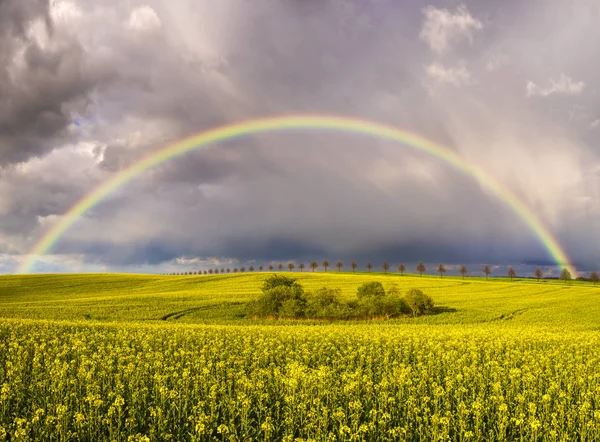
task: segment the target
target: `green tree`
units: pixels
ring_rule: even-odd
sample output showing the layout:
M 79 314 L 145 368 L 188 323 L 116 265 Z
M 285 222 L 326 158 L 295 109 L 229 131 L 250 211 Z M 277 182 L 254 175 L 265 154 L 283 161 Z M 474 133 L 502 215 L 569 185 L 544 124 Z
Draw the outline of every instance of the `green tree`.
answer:
M 318 269 L 318 263 L 316 261 L 312 261 L 310 264 L 310 266 L 312 270 L 313 273 L 317 267 Z
M 511 281 L 516 277 L 516 273 L 512 266 L 510 267 L 509 268 L 507 274 L 509 277 Z
M 571 272 L 566 268 L 563 268 L 560 274 L 560 279 L 564 279 L 566 285 L 567 281 L 571 280 L 572 278 Z
M 465 265 L 461 265 L 459 271 L 461 273 L 463 280 L 465 277 L 465 276 L 468 272 L 467 267 Z
M 600 280 L 600 278 L 598 272 L 594 271 L 593 270 L 590 274 L 590 279 L 594 284 L 595 286 Z
M 359 286 L 357 290 L 357 294 L 358 298 L 373 297 L 382 297 L 386 295 L 385 290 L 381 282 L 377 281 L 373 281 L 369 282 L 366 282 Z
M 251 264 L 248 269 L 250 272 L 253 272 L 255 269 Z
M 283 268 L 283 264 L 281 263 L 278 264 L 278 269 L 281 271 Z
M 373 267 L 371 262 L 368 262 L 366 266 L 366 267 L 369 271 L 370 273 L 372 268 Z
M 240 272 L 243 272 L 241 273 L 245 272 L 246 268 L 243 266 L 241 267 L 240 268 Z
M 406 269 L 406 268 L 405 264 L 402 263 L 398 265 L 398 270 L 401 274 L 402 275 L 403 275 Z
M 290 272 L 294 269 L 295 266 L 294 263 L 290 262 L 287 265 L 287 266 Z
M 485 274 L 486 278 L 487 281 L 489 276 L 492 272 L 490 267 L 488 266 L 490 265 L 485 265 L 483 269 L 483 273 Z
M 259 271 L 262 272 L 264 268 L 263 265 L 259 265 Z
M 276 317 L 299 317 L 303 316 L 306 303 L 306 299 L 302 286 L 297 283 L 295 279 L 286 277 L 282 275 L 272 275 L 265 280 L 261 289 L 263 293 L 257 300 L 249 304 L 247 313 L 251 316 Z
M 355 270 L 358 266 L 358 264 L 354 261 L 352 261 L 351 266 L 351 267 L 353 271 L 354 274 Z
M 299 266 L 298 266 L 301 271 L 302 273 L 305 267 L 305 264 L 304 263 L 300 263 Z
M 440 273 L 440 277 L 442 278 L 444 273 L 446 273 L 447 270 L 443 264 L 439 264 L 437 268 L 437 272 Z
M 268 267 L 269 271 L 273 271 L 274 268 L 272 264 L 271 263 Z
M 421 290 L 414 288 L 410 288 L 404 298 L 405 301 L 409 308 L 411 309 L 413 316 L 419 316 L 433 309 L 434 305 L 433 300 Z
M 343 263 L 342 261 L 338 261 L 336 264 L 337 269 L 338 267 L 338 272 L 340 272 L 343 267 Z
M 329 263 L 327 260 L 323 260 L 322 263 L 323 268 L 324 266 L 324 271 L 327 272 L 327 268 L 328 268 L 330 264 Z
M 422 278 L 422 274 L 426 271 L 426 268 L 423 262 L 419 262 L 416 267 L 416 270 L 420 275 Z
M 539 280 L 538 281 L 539 283 L 542 277 L 543 279 L 543 272 L 541 268 L 539 267 L 537 267 L 534 272 L 535 277 Z
M 382 265 L 382 269 L 384 270 L 384 274 L 387 274 L 388 269 L 389 271 L 390 266 L 388 262 L 387 261 L 383 261 L 385 262 Z

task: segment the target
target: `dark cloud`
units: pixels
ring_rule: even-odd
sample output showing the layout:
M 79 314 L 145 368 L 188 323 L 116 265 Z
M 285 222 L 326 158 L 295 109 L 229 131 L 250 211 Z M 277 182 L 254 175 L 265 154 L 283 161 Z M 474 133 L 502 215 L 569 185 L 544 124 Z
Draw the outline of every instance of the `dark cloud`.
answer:
M 102 181 L 160 147 L 215 126 L 258 117 L 300 113 L 337 114 L 380 121 L 411 130 L 446 145 L 511 190 L 549 226 L 575 260 L 583 265 L 600 260 L 597 249 L 585 238 L 599 229 L 598 156 L 593 122 L 600 118 L 595 72 L 600 61 L 593 45 L 580 42 L 598 40 L 595 1 L 557 2 L 478 2 L 431 4 L 447 18 L 457 14 L 471 17 L 467 31 L 458 19 L 432 26 L 427 38 L 420 36 L 425 18 L 424 5 L 409 1 L 378 0 L 272 1 L 167 2 L 151 0 L 141 7 L 123 3 L 3 1 L 0 7 L 0 162 L 5 167 L 0 182 L 0 250 L 23 254 L 64 211 Z M 113 194 L 82 219 L 60 240 L 46 266 L 56 271 L 62 258 L 67 268 L 148 268 L 176 265 L 177 258 L 227 257 L 235 260 L 313 258 L 414 261 L 544 263 L 549 256 L 526 225 L 505 204 L 475 181 L 423 152 L 373 138 L 320 130 L 246 136 L 177 157 L 146 172 Z M 546 89 L 563 75 L 586 85 L 581 92 L 527 95 L 528 81 Z
M 105 71 L 89 64 L 84 49 L 74 40 L 55 30 L 50 15 L 48 1 L 25 0 L 3 0 L 0 4 L 0 91 L 0 166 L 25 161 L 32 157 L 40 156 L 74 139 L 67 129 L 72 124 L 74 113 L 84 111 L 90 100 L 90 93 L 109 75 Z

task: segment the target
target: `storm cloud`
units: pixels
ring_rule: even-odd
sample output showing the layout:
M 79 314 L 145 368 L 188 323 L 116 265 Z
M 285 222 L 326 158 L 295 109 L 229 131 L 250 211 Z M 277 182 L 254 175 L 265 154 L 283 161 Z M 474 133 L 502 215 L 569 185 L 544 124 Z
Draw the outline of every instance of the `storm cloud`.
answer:
M 318 2 L 257 0 L 119 2 L 2 0 L 0 8 L 0 271 L 11 272 L 36 242 L 77 200 L 106 179 L 145 155 L 176 140 L 216 126 L 259 117 L 304 113 L 344 115 L 378 121 L 415 132 L 449 147 L 510 189 L 546 224 L 580 268 L 596 268 L 600 262 L 600 250 L 590 238 L 600 234 L 600 152 L 598 148 L 600 109 L 597 81 L 600 7 L 593 0 L 512 2 L 437 1 L 430 4 L 388 0 L 327 0 Z M 170 272 L 222 262 L 322 259 L 460 263 L 547 264 L 550 257 L 531 231 L 512 210 L 473 180 L 436 158 L 411 148 L 370 137 L 329 132 L 302 131 L 248 136 L 189 153 L 155 167 L 122 188 L 85 215 L 38 264 L 39 271 L 121 270 Z

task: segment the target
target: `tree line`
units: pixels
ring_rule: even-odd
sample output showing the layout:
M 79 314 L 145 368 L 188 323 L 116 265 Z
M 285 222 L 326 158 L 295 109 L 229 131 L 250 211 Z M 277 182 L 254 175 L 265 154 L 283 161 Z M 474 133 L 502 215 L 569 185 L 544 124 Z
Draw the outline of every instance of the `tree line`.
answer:
M 206 275 L 230 273 L 262 271 L 267 270 L 272 271 L 276 269 L 280 271 L 284 270 L 284 264 L 280 263 L 276 265 L 271 264 L 267 266 L 259 265 L 257 269 L 253 265 L 230 268 L 218 268 L 195 271 L 176 273 L 168 273 L 168 275 Z M 285 267 L 290 272 L 297 268 L 302 272 L 307 268 L 304 263 L 295 264 L 289 261 Z M 568 268 L 562 268 L 559 278 L 566 282 L 574 278 Z M 587 278 L 581 278 L 597 284 L 600 280 L 598 272 L 592 271 Z M 415 270 L 421 276 L 428 270 L 423 262 L 419 262 L 416 266 Z M 534 277 L 539 281 L 544 278 L 543 270 L 538 266 L 534 271 Z M 482 272 L 487 280 L 492 273 L 492 268 L 488 265 L 483 265 Z M 511 281 L 518 276 L 514 268 L 510 266 L 507 271 L 507 276 Z M 435 271 L 440 274 L 441 279 L 447 271 L 445 264 L 439 264 Z M 406 271 L 406 265 L 400 262 L 395 269 L 403 276 Z M 320 263 L 326 273 L 332 267 L 328 260 L 324 260 Z M 464 279 L 469 272 L 464 264 L 459 267 L 459 272 Z M 390 264 L 386 261 L 380 266 L 386 275 L 391 269 Z M 319 263 L 316 261 L 311 261 L 308 265 L 312 272 L 319 268 Z M 339 273 L 344 267 L 344 263 L 338 260 L 335 265 Z M 357 261 L 352 261 L 350 266 L 354 273 L 358 267 Z M 373 268 L 372 262 L 367 262 L 366 268 L 370 273 Z

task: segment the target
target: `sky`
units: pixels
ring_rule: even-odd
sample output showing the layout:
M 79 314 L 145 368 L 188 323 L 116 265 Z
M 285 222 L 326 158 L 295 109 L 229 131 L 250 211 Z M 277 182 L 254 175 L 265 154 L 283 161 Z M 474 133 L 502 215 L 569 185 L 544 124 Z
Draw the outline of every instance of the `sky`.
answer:
M 158 0 L 138 1 L 0 0 L 0 273 L 14 273 L 37 242 L 81 197 L 136 160 L 177 140 L 217 126 L 260 117 L 301 114 L 328 114 L 371 120 L 409 130 L 449 148 L 508 188 L 545 223 L 580 271 L 600 268 L 600 102 L 598 74 L 600 67 L 600 6 L 596 0 L 465 1 L 361 0 Z M 189 153 L 147 171 L 87 212 L 34 267 L 39 272 L 111 271 L 144 272 L 175 272 L 245 264 L 329 259 L 360 262 L 479 264 L 526 266 L 544 265 L 550 272 L 552 260 L 532 231 L 504 202 L 488 192 L 481 184 L 433 156 L 402 145 L 363 136 L 322 131 L 252 135 Z

